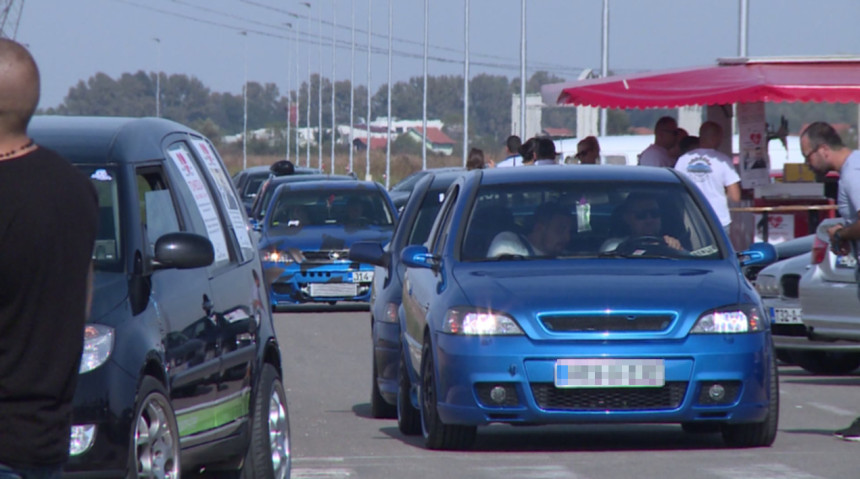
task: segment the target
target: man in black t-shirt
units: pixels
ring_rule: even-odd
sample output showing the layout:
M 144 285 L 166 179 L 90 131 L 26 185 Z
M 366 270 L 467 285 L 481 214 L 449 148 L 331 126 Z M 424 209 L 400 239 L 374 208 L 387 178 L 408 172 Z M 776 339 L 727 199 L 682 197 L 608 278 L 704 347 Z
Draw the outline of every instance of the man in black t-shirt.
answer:
M 35 145 L 25 132 L 39 99 L 39 73 L 33 58 L 23 46 L 9 39 L 0 39 L 0 478 L 49 479 L 59 478 L 69 453 L 71 410 L 83 345 L 84 324 L 89 311 L 92 270 L 91 261 L 97 226 L 98 200 L 89 179 L 56 153 Z

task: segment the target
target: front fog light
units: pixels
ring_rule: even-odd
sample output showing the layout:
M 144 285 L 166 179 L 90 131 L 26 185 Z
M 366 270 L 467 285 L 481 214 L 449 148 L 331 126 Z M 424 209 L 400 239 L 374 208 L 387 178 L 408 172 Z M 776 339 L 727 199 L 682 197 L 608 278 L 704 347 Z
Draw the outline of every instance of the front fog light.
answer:
M 504 403 L 507 396 L 505 388 L 500 386 L 494 386 L 490 391 L 490 396 L 492 400 L 496 403 L 500 404 Z
M 74 425 L 71 429 L 69 454 L 72 456 L 76 456 L 84 453 L 90 449 L 94 442 L 96 431 L 96 426 L 92 424 L 85 425 Z
M 722 385 L 718 384 L 713 384 L 708 390 L 708 395 L 711 400 L 715 402 L 721 402 L 725 396 L 725 389 Z

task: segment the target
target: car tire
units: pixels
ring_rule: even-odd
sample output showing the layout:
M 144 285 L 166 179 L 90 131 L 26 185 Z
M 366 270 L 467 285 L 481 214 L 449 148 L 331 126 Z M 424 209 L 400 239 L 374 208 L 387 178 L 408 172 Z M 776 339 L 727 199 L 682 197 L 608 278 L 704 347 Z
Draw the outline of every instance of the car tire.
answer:
M 372 380 L 371 403 L 371 413 L 374 418 L 386 419 L 397 418 L 397 407 L 388 403 L 381 395 L 378 384 L 378 370 L 375 357 L 372 360 Z
M 791 351 L 792 362 L 810 373 L 824 375 L 843 375 L 848 374 L 860 367 L 860 354 L 856 353 L 848 353 L 821 351 Z
M 285 479 L 290 477 L 291 467 L 291 447 L 288 408 L 285 394 L 282 383 L 274 366 L 266 363 L 262 368 L 255 395 L 251 428 L 251 438 L 243 469 L 242 479 Z
M 430 449 L 460 450 L 470 448 L 475 441 L 477 426 L 455 425 L 445 424 L 439 417 L 437 407 L 437 388 L 435 374 L 435 366 L 432 351 L 432 345 L 427 337 L 422 350 L 421 375 L 420 412 L 422 432 L 425 442 L 425 446 Z
M 779 412 L 779 398 L 778 371 L 775 357 L 771 359 L 770 369 L 768 413 L 764 421 L 759 423 L 741 424 L 723 424 L 721 428 L 724 443 L 730 447 L 769 447 L 776 438 Z
M 147 478 L 160 478 L 179 479 L 181 471 L 180 456 L 180 442 L 178 426 L 173 408 L 168 398 L 166 390 L 161 382 L 150 376 L 144 376 L 139 389 L 134 418 L 131 427 L 128 479 Z
M 416 435 L 421 433 L 421 424 L 420 413 L 413 405 L 411 399 L 411 386 L 406 364 L 405 352 L 401 352 L 401 357 L 399 363 L 397 404 L 396 411 L 399 431 L 405 435 Z

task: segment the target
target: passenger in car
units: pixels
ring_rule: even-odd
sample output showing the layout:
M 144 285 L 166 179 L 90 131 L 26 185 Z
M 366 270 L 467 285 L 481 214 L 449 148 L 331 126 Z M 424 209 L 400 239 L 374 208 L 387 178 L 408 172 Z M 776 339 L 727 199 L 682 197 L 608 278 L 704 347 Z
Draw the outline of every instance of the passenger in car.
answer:
M 665 234 L 662 221 L 662 216 L 657 198 L 651 195 L 642 193 L 631 193 L 617 209 L 613 215 L 612 236 L 604 242 L 600 249 L 602 252 L 615 250 L 618 246 L 632 238 L 641 238 L 650 237 L 661 239 L 669 247 L 676 250 L 684 250 L 679 240 L 671 235 Z
M 527 256 L 556 256 L 563 253 L 570 239 L 574 221 L 570 211 L 558 203 L 550 202 L 538 206 L 532 218 L 532 226 L 530 231 L 526 236 L 510 231 L 504 231 L 495 236 L 488 249 L 487 257 L 492 258 L 504 255 Z

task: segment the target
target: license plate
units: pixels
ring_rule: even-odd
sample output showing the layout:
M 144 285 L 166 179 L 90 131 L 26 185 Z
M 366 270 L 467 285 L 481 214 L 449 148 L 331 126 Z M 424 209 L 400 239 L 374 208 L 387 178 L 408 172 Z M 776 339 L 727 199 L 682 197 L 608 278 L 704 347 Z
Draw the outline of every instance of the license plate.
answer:
M 665 370 L 664 359 L 617 359 L 589 358 L 587 359 L 560 359 L 556 361 L 555 370 L 555 385 L 559 388 L 593 388 L 616 387 L 662 387 L 665 383 Z
M 373 271 L 358 271 L 352 273 L 352 279 L 353 283 L 372 282 L 374 273 Z
M 771 308 L 771 317 L 774 323 L 785 324 L 802 324 L 802 308 Z
M 310 295 L 314 297 L 353 297 L 357 295 L 357 284 L 351 283 L 310 283 Z
M 836 257 L 836 266 L 839 268 L 843 268 L 854 269 L 856 266 L 856 258 L 852 255 L 840 255 Z

